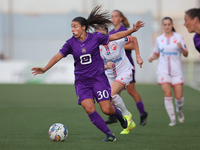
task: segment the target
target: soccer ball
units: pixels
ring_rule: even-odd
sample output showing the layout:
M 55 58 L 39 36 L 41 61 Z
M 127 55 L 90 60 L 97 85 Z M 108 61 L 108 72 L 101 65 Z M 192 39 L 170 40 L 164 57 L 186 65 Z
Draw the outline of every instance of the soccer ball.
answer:
M 64 141 L 66 138 L 68 134 L 68 131 L 66 127 L 64 127 L 66 126 L 60 123 L 56 123 L 52 125 L 49 129 L 49 136 L 51 140 L 56 141 Z

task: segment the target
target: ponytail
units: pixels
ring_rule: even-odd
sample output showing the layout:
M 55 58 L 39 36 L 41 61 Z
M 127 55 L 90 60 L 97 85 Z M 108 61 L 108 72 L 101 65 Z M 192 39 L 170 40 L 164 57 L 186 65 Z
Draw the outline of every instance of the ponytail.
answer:
M 162 20 L 162 24 L 164 20 L 169 19 L 173 25 L 173 21 L 172 18 L 168 17 L 164 17 Z M 172 31 L 175 32 L 176 32 L 175 28 L 173 27 L 172 26 Z
M 125 16 L 122 12 L 118 10 L 113 10 L 116 11 L 121 15 L 119 16 L 123 18 L 122 19 L 121 23 L 127 28 L 131 27 L 130 26 L 130 25 L 127 18 Z
M 200 8 L 193 8 L 188 10 L 184 13 L 186 14 L 192 19 L 196 17 L 197 17 L 200 22 Z
M 86 20 L 84 17 L 77 17 L 72 20 L 73 21 L 79 22 L 82 25 L 80 26 L 84 26 L 86 27 L 86 31 L 90 29 L 91 31 L 91 28 L 96 28 L 96 26 L 100 25 L 104 25 L 109 27 L 110 25 L 111 27 L 112 23 L 110 20 L 110 16 L 109 12 L 106 11 L 102 12 L 101 11 L 101 6 L 98 6 L 97 4 L 97 6 L 93 8 L 90 14 Z

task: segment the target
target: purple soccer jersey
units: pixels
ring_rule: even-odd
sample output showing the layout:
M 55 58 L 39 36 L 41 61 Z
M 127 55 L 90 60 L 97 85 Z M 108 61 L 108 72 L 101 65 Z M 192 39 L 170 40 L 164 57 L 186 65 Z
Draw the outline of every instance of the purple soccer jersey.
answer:
M 134 62 L 132 58 L 132 54 L 131 56 L 132 51 L 130 50 L 126 50 L 125 48 L 126 55 L 130 62 L 133 66 L 134 68 Z M 121 25 L 119 29 L 115 31 L 115 29 L 113 29 L 108 33 L 110 34 L 114 34 L 121 31 L 126 31 L 127 29 L 125 26 Z M 130 82 L 136 82 L 135 79 L 135 70 L 133 70 L 133 80 Z
M 103 44 L 103 45 L 108 44 L 109 40 L 109 35 L 104 35 L 98 32 L 93 33 L 95 34 L 89 33 L 87 33 L 87 37 L 86 38 L 84 41 L 81 41 L 73 36 L 73 37 L 66 41 L 66 42 L 60 50 L 59 52 L 65 57 L 69 54 L 72 54 L 74 59 L 74 63 L 75 69 L 74 73 L 75 75 L 75 80 L 80 79 L 92 78 L 96 76 L 97 75 L 101 74 L 105 71 L 104 68 L 104 63 L 100 55 L 99 46 Z
M 198 52 L 200 53 L 200 35 L 196 33 L 193 39 L 194 43 L 195 46 Z
M 91 98 L 92 99 L 96 98 L 97 102 L 101 101 L 108 100 L 110 99 L 111 91 L 111 89 L 107 78 L 105 74 L 104 65 L 104 63 L 100 55 L 99 46 L 103 44 L 104 45 L 108 44 L 110 35 L 105 35 L 98 32 L 93 33 L 95 34 L 89 33 L 87 33 L 87 36 L 85 40 L 81 41 L 74 37 L 74 36 L 68 40 L 66 42 L 59 52 L 65 57 L 69 54 L 72 54 L 74 59 L 74 63 L 75 69 L 74 73 L 75 75 L 75 88 L 78 99 L 78 105 L 79 103 L 80 105 L 83 100 Z

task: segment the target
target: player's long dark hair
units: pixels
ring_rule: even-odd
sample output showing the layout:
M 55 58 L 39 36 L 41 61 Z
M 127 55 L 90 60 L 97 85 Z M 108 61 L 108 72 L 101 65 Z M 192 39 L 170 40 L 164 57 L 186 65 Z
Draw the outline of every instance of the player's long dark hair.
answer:
M 163 21 L 169 19 L 173 25 L 173 21 L 172 18 L 169 17 L 165 17 L 162 19 L 162 24 L 163 22 Z M 175 28 L 173 27 L 172 26 L 172 31 L 175 32 L 176 32 Z
M 193 8 L 188 10 L 185 12 L 191 19 L 192 19 L 196 17 L 197 17 L 200 22 L 200 8 Z
M 119 16 L 123 18 L 122 19 L 121 23 L 127 28 L 131 27 L 130 26 L 130 25 L 128 20 L 122 12 L 118 10 L 114 10 L 113 12 L 115 12 L 115 11 L 119 13 L 121 15 Z
M 110 16 L 108 11 L 103 11 L 102 13 L 101 8 L 102 6 L 97 5 L 97 6 L 93 8 L 90 14 L 86 20 L 84 17 L 77 17 L 72 20 L 73 21 L 79 22 L 82 25 L 80 26 L 84 26 L 86 27 L 86 31 L 93 28 L 97 28 L 95 27 L 99 25 L 104 25 L 108 26 L 108 27 L 112 25 L 112 22 L 110 20 Z

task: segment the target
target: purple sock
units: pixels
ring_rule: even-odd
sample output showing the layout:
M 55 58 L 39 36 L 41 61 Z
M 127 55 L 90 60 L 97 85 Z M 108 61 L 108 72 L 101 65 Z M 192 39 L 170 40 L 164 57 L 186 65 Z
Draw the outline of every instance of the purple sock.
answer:
M 113 134 L 108 127 L 105 122 L 102 118 L 97 112 L 96 110 L 90 114 L 88 114 L 89 117 L 92 123 L 99 129 L 104 133 L 107 135 L 113 135 Z
M 140 115 L 141 115 L 145 114 L 144 107 L 142 100 L 136 103 L 136 104 L 138 111 L 139 109 Z
M 115 107 L 116 112 L 115 113 L 113 116 L 117 117 L 117 119 L 122 123 L 120 124 L 125 124 L 127 122 L 125 122 L 123 117 L 121 113 L 117 108 L 117 107 L 113 105 L 111 106 Z

